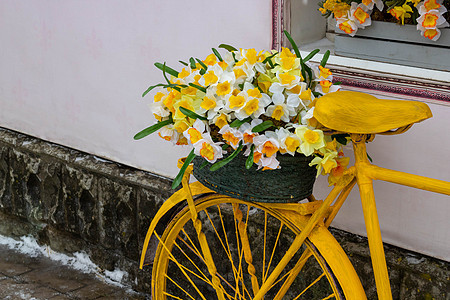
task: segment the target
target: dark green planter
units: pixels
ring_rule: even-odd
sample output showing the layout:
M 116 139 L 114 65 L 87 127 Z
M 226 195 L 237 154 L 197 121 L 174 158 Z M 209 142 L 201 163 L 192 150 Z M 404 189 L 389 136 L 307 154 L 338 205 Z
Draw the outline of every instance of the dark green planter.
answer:
M 209 170 L 211 163 L 202 168 L 201 167 L 205 160 L 197 156 L 194 160 L 194 177 L 204 185 L 218 193 L 249 201 L 278 203 L 297 202 L 311 195 L 316 175 L 316 168 L 308 166 L 313 157 L 308 157 L 298 154 L 296 156 L 286 155 L 278 155 L 277 158 L 280 162 L 281 169 L 274 170 L 258 171 L 255 164 L 249 169 L 244 168 L 247 157 L 239 155 L 228 164 L 214 172 Z

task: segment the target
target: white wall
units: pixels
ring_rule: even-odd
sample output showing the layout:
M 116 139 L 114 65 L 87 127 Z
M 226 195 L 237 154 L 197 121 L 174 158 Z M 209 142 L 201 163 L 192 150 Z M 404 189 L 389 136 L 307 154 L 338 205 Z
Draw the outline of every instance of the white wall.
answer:
M 177 60 L 187 60 L 191 55 L 204 59 L 221 42 L 245 48 L 269 49 L 271 45 L 271 1 L 245 0 L 212 1 L 192 0 L 188 1 L 92 0 L 27 0 L 23 1 L 1 0 L 0 5 L 0 126 L 9 128 L 127 164 L 168 176 L 172 176 L 177 173 L 176 159 L 190 151 L 172 146 L 155 136 L 139 141 L 133 141 L 134 134 L 155 122 L 147 106 L 152 100 L 152 94 L 142 99 L 141 94 L 149 86 L 164 80 L 160 71 L 153 66 L 153 62 L 166 61 L 169 66 L 181 66 Z
M 438 194 L 379 181 L 375 181 L 374 187 L 383 240 L 394 245 L 450 261 L 450 197 Z M 450 107 L 436 104 L 428 104 L 432 111 L 434 117 L 415 125 L 404 134 L 392 136 L 376 136 L 375 140 L 367 145 L 369 154 L 372 158 L 374 163 L 382 167 L 443 180 L 450 181 L 450 142 L 447 128 L 450 128 Z M 357 186 L 352 192 L 334 221 L 333 226 L 362 235 L 366 235 L 359 191 Z M 326 178 L 321 178 L 315 188 L 316 197 L 320 199 L 324 198 L 329 190 L 326 186 Z M 350 147 L 346 152 L 351 155 L 352 151 Z
M 162 81 L 161 73 L 152 64 L 157 61 L 166 61 L 171 66 L 176 66 L 179 59 L 185 60 L 191 56 L 203 58 L 210 53 L 210 48 L 226 43 L 245 48 L 269 49 L 271 42 L 271 1 L 249 0 L 207 1 L 71 0 L 60 1 L 54 0 L 25 1 L 1 0 L 0 5 L 0 126 L 12 129 L 166 176 L 173 176 L 177 173 L 176 160 L 190 150 L 175 147 L 153 135 L 137 142 L 132 139 L 134 134 L 154 122 L 147 105 L 152 100 L 150 95 L 142 100 L 140 96 L 149 85 Z M 390 243 L 445 259 L 450 260 L 449 197 L 436 195 L 377 182 L 376 191 L 384 239 Z M 449 181 L 450 142 L 448 132 L 450 125 L 450 108 L 432 103 L 431 108 L 435 117 L 415 126 L 404 135 L 391 137 L 378 137 L 369 146 L 370 156 L 380 165 Z M 335 226 L 364 235 L 364 228 L 357 189 L 337 217 Z M 320 199 L 326 192 L 324 179 L 316 189 Z

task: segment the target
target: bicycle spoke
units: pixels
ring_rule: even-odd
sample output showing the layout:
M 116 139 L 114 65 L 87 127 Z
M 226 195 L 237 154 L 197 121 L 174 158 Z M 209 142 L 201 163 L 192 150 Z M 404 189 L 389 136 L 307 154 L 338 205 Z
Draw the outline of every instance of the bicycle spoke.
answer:
M 181 264 L 173 257 L 173 255 L 169 249 L 167 249 L 167 247 L 161 239 L 157 233 L 155 233 L 155 235 L 157 238 L 169 255 L 169 256 L 172 260 L 178 267 L 183 274 L 194 288 L 199 294 L 203 300 L 207 300 L 206 299 L 200 291 L 199 289 L 194 283 L 191 279 L 186 273 L 183 269 Z M 179 286 L 174 282 L 173 282 L 171 278 L 166 275 L 166 277 L 170 279 L 175 285 Z M 196 300 L 193 298 L 192 298 L 192 299 Z
M 304 294 L 307 290 L 315 284 L 324 276 L 325 276 L 325 272 L 324 272 L 318 277 L 307 287 L 296 297 L 293 300 L 299 299 L 300 296 Z
M 286 264 L 280 264 L 287 254 L 281 251 L 293 243 L 302 232 L 284 217 L 282 211 L 278 212 L 268 205 L 241 201 L 227 197 L 210 195 L 196 202 L 197 213 L 196 224 L 192 220 L 188 206 L 180 212 L 166 230 L 161 238 L 157 237 L 160 242 L 154 267 L 155 280 L 151 283 L 155 299 L 168 299 L 203 300 L 207 299 L 246 300 L 253 299 L 258 294 L 259 299 L 277 300 L 286 299 L 340 299 L 342 288 L 321 254 L 311 240 L 306 239 L 302 245 L 294 251 L 290 252 L 291 258 Z
M 183 227 L 182 231 L 187 238 L 191 244 L 193 248 L 194 249 L 190 251 L 192 251 L 197 254 L 197 255 L 201 257 L 200 251 L 198 249 L 195 245 L 193 241 L 188 234 L 184 229 Z M 186 244 L 189 248 L 190 247 L 186 242 L 184 239 L 182 239 Z
M 166 275 L 166 279 L 167 278 L 181 290 L 188 296 L 192 299 L 195 300 L 195 298 L 194 298 L 186 291 L 178 284 L 171 278 L 170 277 Z
M 277 294 L 274 299 L 282 299 L 285 294 L 288 290 L 299 273 L 300 272 L 307 261 L 312 255 L 312 253 L 307 247 L 299 259 L 296 264 L 290 271 L 288 277 L 279 290 Z
M 270 268 L 277 246 L 282 229 L 284 225 L 282 222 L 278 232 L 274 245 L 273 249 L 272 250 L 271 256 L 267 267 L 266 274 L 264 274 L 263 279 L 263 284 L 266 281 L 268 273 L 269 273 Z
M 200 269 L 193 261 L 187 253 L 180 247 L 176 242 L 175 240 L 174 244 L 183 254 L 191 263 L 201 274 L 206 280 L 203 281 L 207 282 L 208 284 L 212 284 L 208 279 L 206 276 Z M 199 275 L 194 273 L 194 272 L 187 268 L 183 266 L 183 267 L 187 269 L 194 274 L 194 275 L 203 280 Z M 203 258 L 199 256 L 200 259 L 204 262 Z
M 183 299 L 173 295 L 166 292 L 164 292 L 164 295 L 171 297 L 178 300 L 183 300 Z

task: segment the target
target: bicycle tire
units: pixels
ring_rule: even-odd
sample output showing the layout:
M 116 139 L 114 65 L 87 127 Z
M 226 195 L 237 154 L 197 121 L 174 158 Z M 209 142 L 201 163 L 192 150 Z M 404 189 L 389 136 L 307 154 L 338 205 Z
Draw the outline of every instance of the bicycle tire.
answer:
M 283 249 L 287 249 L 294 237 L 300 233 L 299 229 L 280 213 L 268 207 L 263 203 L 254 203 L 216 194 L 198 198 L 195 203 L 202 226 L 201 231 L 205 234 L 208 246 L 214 259 L 215 274 L 219 280 L 215 284 L 198 239 L 191 217 L 189 207 L 184 207 L 169 223 L 159 240 L 152 272 L 152 291 L 153 299 L 215 299 L 225 297 L 222 299 L 252 299 L 258 288 L 284 254 Z M 332 270 L 339 270 L 340 275 L 350 273 L 355 271 L 342 269 L 345 264 L 327 261 L 321 253 L 321 248 L 308 238 L 279 277 L 283 280 L 278 280 L 267 293 L 264 299 L 352 299 L 352 291 L 345 291 L 346 286 L 341 286 L 339 278 Z M 292 284 L 286 284 L 289 274 L 299 262 L 299 258 L 308 254 L 300 275 L 292 276 Z M 282 285 L 288 290 L 281 296 L 279 295 Z M 245 253 L 243 244 L 247 244 L 251 254 Z M 252 237 L 246 242 L 241 237 L 246 234 Z M 239 227 L 243 227 L 244 231 L 240 234 Z M 258 283 L 254 286 L 255 278 Z

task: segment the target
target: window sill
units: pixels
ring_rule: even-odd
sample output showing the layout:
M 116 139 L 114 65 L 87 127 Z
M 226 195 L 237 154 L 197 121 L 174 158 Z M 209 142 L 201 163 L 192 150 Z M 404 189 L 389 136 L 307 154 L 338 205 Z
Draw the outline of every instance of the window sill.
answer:
M 427 69 L 361 59 L 338 56 L 334 54 L 334 46 L 333 42 L 325 38 L 309 44 L 301 45 L 301 54 L 303 58 L 315 49 L 320 49 L 320 53 L 316 54 L 310 62 L 320 63 L 326 50 L 330 50 L 331 54 L 326 65 L 333 71 L 335 81 L 339 81 L 344 89 L 366 92 L 382 97 L 415 100 L 443 105 L 450 106 L 450 72 Z

